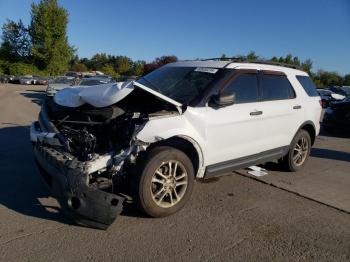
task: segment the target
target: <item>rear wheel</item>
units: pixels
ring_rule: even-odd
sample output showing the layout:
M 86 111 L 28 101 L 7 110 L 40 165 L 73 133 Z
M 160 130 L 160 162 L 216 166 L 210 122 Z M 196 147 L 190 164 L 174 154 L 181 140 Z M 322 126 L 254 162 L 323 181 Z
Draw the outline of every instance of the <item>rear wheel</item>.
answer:
M 292 171 L 292 172 L 296 171 L 300 169 L 304 166 L 308 159 L 310 153 L 311 147 L 311 140 L 310 136 L 308 132 L 304 130 L 300 130 L 296 135 L 292 141 L 292 142 L 290 146 L 288 154 L 283 158 L 282 162 L 288 171 Z
M 194 182 L 194 172 L 192 164 L 186 154 L 179 150 L 169 147 L 157 147 L 151 151 L 146 159 L 140 174 L 136 182 L 136 199 L 141 210 L 153 217 L 162 217 L 170 215 L 181 209 L 186 203 L 190 197 Z

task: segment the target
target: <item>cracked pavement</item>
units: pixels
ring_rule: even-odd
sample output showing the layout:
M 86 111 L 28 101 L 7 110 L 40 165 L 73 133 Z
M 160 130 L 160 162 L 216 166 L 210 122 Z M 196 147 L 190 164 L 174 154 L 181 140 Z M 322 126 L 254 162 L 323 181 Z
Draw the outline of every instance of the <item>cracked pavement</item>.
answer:
M 156 260 L 179 261 L 245 261 L 249 260 L 270 261 L 350 261 L 350 215 L 346 213 L 286 191 L 235 173 L 204 183 L 196 183 L 192 197 L 184 209 L 175 215 L 160 219 L 145 218 L 132 208 L 127 210 L 105 231 L 97 230 L 73 225 L 61 215 L 57 201 L 51 197 L 47 187 L 38 174 L 33 160 L 28 134 L 28 125 L 36 119 L 44 87 L 9 85 L 0 84 L 0 186 L 0 261 L 117 261 L 152 261 Z M 327 137 L 327 145 L 334 149 L 341 147 L 350 150 L 350 140 L 340 140 Z M 327 159 L 326 167 L 346 168 L 346 164 L 334 159 Z M 316 157 L 307 164 L 326 168 L 322 157 Z M 288 184 L 288 173 L 284 173 L 285 178 L 281 178 L 282 174 L 275 174 Z

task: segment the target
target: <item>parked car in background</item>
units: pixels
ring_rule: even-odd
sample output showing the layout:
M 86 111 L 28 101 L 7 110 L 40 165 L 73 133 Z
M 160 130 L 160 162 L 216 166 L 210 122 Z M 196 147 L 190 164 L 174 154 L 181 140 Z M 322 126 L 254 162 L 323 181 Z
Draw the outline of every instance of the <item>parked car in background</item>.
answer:
M 343 96 L 346 97 L 350 95 L 350 89 L 348 87 L 332 86 L 328 88 L 330 90 L 335 93 Z
M 49 82 L 49 78 L 47 77 L 43 77 L 37 76 L 39 77 L 34 77 L 32 83 L 32 84 L 37 85 L 47 85 Z
M 34 77 L 30 75 L 26 75 L 19 78 L 19 83 L 24 85 L 28 85 L 32 84 L 33 78 Z
M 36 75 L 33 75 L 32 82 L 33 85 L 36 85 L 37 83 L 37 81 L 40 76 Z
M 350 131 L 350 96 L 345 99 L 341 101 L 335 101 L 330 103 L 330 105 L 325 111 L 322 123 L 325 127 L 327 129 L 330 131 L 337 131 L 337 130 L 341 131 L 345 129 Z
M 71 86 L 75 85 L 77 83 L 77 79 L 75 77 L 59 76 L 49 81 L 48 86 L 46 90 L 46 95 L 49 96 L 53 96 L 56 92 L 65 88 Z
M 112 77 L 108 76 L 94 76 L 96 77 L 92 77 L 84 78 L 80 81 L 78 85 L 81 86 L 91 86 L 105 84 L 110 83 L 114 83 L 115 81 Z
M 11 75 L 3 74 L 5 75 L 0 76 L 0 82 L 3 83 L 7 83 L 11 82 L 11 80 L 15 77 Z
M 81 73 L 70 71 L 69 71 L 65 73 L 64 76 L 69 77 L 77 78 L 81 77 Z
M 9 83 L 15 84 L 19 84 L 20 82 L 20 76 L 15 76 L 11 79 L 10 79 Z
M 322 106 L 323 108 L 327 108 L 328 107 L 330 102 L 339 100 L 343 100 L 345 97 L 346 96 L 335 93 L 330 90 L 326 89 L 317 89 L 317 91 L 319 94 L 321 98 Z

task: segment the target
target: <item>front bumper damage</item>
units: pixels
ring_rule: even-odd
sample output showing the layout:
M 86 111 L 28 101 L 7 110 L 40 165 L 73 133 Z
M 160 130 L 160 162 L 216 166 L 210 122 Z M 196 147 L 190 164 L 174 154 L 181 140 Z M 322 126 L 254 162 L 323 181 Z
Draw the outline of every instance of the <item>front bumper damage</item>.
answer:
M 89 186 L 88 181 L 89 181 L 87 167 L 79 161 L 70 159 L 56 150 L 37 143 L 34 147 L 34 153 L 36 161 L 39 167 L 40 172 L 51 189 L 54 195 L 60 203 L 62 211 L 65 215 L 79 224 L 93 227 L 101 229 L 106 229 L 116 218 L 122 212 L 124 198 L 120 196 L 97 189 Z
M 59 150 L 64 147 L 64 141 L 60 140 L 59 134 L 50 121 L 46 121 L 45 111 L 42 111 L 39 117 L 39 122 L 34 122 L 31 127 L 30 136 L 32 142 L 35 159 L 41 174 L 52 190 L 54 197 L 59 201 L 63 214 L 77 223 L 81 225 L 102 229 L 106 229 L 116 218 L 122 211 L 125 197 L 102 190 L 89 182 L 92 175 L 97 173 L 106 171 L 107 168 L 113 168 L 115 173 L 122 171 L 124 162 L 136 155 L 141 146 L 133 145 L 118 154 L 95 155 L 91 160 L 84 162 L 79 161 L 64 150 Z

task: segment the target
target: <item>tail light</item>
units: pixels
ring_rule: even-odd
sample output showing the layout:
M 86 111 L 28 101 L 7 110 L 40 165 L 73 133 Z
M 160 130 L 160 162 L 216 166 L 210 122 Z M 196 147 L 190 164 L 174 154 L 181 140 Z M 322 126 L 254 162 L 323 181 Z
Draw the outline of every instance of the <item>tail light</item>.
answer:
M 319 99 L 319 103 L 322 108 L 326 105 L 325 104 L 324 101 L 320 100 Z

